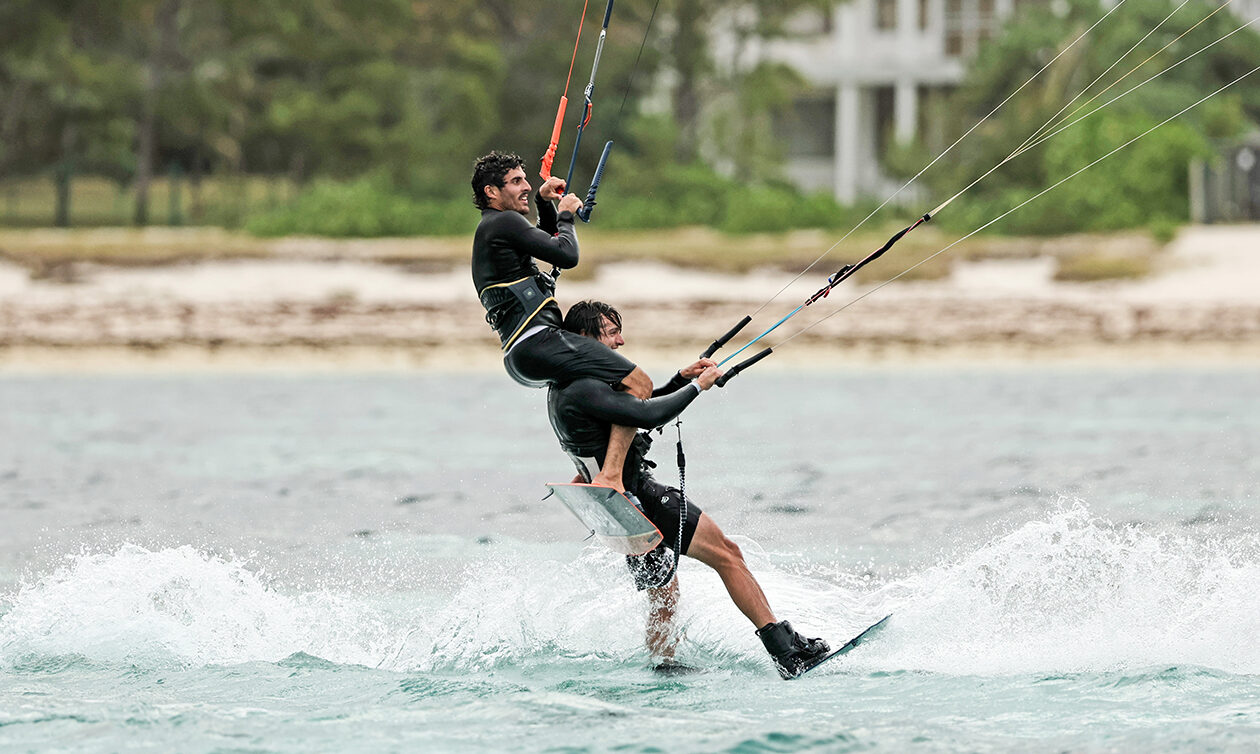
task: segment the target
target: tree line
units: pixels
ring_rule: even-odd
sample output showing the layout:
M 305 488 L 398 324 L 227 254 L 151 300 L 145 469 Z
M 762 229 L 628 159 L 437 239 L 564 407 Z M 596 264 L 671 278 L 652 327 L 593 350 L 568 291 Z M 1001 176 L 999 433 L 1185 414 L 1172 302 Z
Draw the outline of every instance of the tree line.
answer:
M 9 0 L 0 6 L 0 179 L 52 173 L 59 185 L 57 218 L 64 224 L 69 183 L 75 175 L 105 176 L 133 187 L 135 224 L 149 223 L 149 192 L 154 173 L 175 167 L 195 186 L 205 175 L 283 174 L 302 186 L 320 178 L 342 181 L 370 174 L 416 198 L 443 197 L 467 179 L 472 157 L 495 146 L 534 156 L 544 149 L 583 8 L 577 0 L 524 3 L 499 0 Z M 678 132 L 669 156 L 688 163 L 697 155 L 699 107 L 705 90 L 721 84 L 708 52 L 707 24 L 713 16 L 737 5 L 755 10 L 747 24 L 758 33 L 773 33 L 777 19 L 799 6 L 827 4 L 818 0 L 762 0 L 753 4 L 720 0 L 623 0 L 617 3 L 599 76 L 593 139 L 623 137 L 659 72 L 668 67 L 675 83 L 670 108 Z M 593 2 L 569 94 L 578 111 L 604 3 Z M 655 9 L 655 26 L 639 60 L 640 45 Z M 566 125 L 566 145 L 575 129 Z
M 534 164 L 546 146 L 583 6 L 579 0 L 156 0 L 8 0 L 0 6 L 0 182 L 23 176 L 51 176 L 56 184 L 55 222 L 68 225 L 70 186 L 76 175 L 106 176 L 131 193 L 134 224 L 150 223 L 154 176 L 176 171 L 195 189 L 206 177 L 283 176 L 302 189 L 294 205 L 252 220 L 249 227 L 265 233 L 391 234 L 457 230 L 476 218 L 454 214 L 467 200 L 471 160 L 492 147 L 517 151 Z M 700 222 L 741 231 L 790 222 L 842 226 L 854 213 L 823 197 L 801 197 L 781 179 L 783 145 L 775 136 L 775 122 L 808 85 L 802 74 L 777 64 L 715 59 L 711 31 L 719 20 L 738 42 L 780 35 L 793 14 L 808 7 L 825 12 L 833 0 L 618 0 L 599 72 L 594 113 L 577 174 L 589 177 L 603 139 L 618 141 L 607 194 L 625 207 L 610 223 L 643 228 Z M 1260 120 L 1260 86 L 1231 91 L 1112 163 L 1100 179 L 1081 181 L 1067 203 L 1007 229 L 1046 232 L 1081 227 L 1085 217 L 1102 218 L 1100 228 L 1142 224 L 1151 211 L 1174 222 L 1184 218 L 1185 160 L 1207 151 L 1210 139 L 1237 136 Z M 970 222 L 1026 196 L 1083 163 L 1095 145 L 1144 125 L 1192 95 L 1243 71 L 1260 57 L 1260 37 L 1249 29 L 984 182 L 957 214 Z M 998 161 L 1037 117 L 1046 117 L 1172 9 L 1169 0 L 1146 0 L 1091 36 L 1040 88 L 1041 97 L 1014 103 L 961 145 L 927 180 L 933 191 L 945 192 Z M 1074 0 L 1063 5 L 1029 6 L 972 61 L 966 81 L 946 103 L 949 124 L 959 135 L 1099 13 L 1097 0 Z M 556 172 L 565 172 L 604 2 L 590 0 Z M 910 175 L 931 158 L 935 144 L 897 144 L 883 157 L 886 170 Z M 1221 13 L 1196 30 L 1194 40 L 1224 33 L 1236 19 Z M 1188 39 L 1161 55 L 1152 66 L 1185 52 Z M 1186 13 L 1204 16 L 1214 5 L 1194 0 Z

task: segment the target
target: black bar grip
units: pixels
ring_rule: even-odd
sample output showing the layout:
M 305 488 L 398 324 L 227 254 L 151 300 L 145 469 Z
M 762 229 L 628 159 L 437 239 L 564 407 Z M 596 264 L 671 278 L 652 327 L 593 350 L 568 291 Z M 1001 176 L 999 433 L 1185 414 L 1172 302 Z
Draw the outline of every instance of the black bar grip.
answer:
M 596 203 L 595 198 L 611 149 L 613 145 L 613 141 L 608 141 L 605 146 L 598 164 L 583 207 L 578 210 L 578 217 L 584 222 L 589 222 L 591 214 Z
M 767 348 L 745 361 L 740 363 L 718 378 L 715 384 L 719 388 L 724 387 L 727 382 L 732 379 L 742 371 L 768 356 L 773 352 L 772 348 Z
M 752 321 L 752 316 L 745 316 L 739 323 L 722 336 L 716 340 L 701 354 L 701 358 L 711 358 L 713 354 L 731 340 L 735 335 Z

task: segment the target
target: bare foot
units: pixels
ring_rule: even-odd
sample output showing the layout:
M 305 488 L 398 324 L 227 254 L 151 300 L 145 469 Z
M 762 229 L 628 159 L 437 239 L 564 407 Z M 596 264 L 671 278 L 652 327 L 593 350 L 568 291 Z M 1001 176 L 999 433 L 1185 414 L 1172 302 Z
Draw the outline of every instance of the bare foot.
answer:
M 625 489 L 624 485 L 620 479 L 608 475 L 600 474 L 593 478 L 591 483 L 598 486 L 609 487 L 621 493 L 625 494 Z

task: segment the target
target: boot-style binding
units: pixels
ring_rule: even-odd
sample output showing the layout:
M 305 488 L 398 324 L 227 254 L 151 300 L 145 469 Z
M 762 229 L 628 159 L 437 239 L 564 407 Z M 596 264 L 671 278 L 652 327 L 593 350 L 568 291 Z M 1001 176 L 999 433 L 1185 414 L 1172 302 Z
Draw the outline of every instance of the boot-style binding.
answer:
M 794 631 L 787 620 L 776 623 L 768 624 L 756 632 L 768 652 L 774 660 L 776 667 L 782 678 L 787 679 L 794 678 L 827 656 L 830 650 L 829 644 L 819 638 L 807 638 Z

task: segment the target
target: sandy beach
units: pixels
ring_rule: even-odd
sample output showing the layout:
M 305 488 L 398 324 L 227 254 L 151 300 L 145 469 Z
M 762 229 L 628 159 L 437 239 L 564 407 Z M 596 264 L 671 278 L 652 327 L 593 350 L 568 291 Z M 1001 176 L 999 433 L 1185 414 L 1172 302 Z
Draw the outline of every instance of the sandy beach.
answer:
M 6 371 L 339 369 L 476 371 L 498 368 L 499 353 L 463 265 L 394 265 L 342 255 L 311 257 L 298 242 L 287 242 L 292 252 L 256 259 L 227 259 L 153 266 L 75 265 L 70 275 L 41 277 L 14 263 L 0 261 L 0 368 Z M 1138 280 L 1091 283 L 1054 282 L 1054 257 L 956 262 L 943 280 L 842 287 L 802 312 L 765 340 L 777 350 L 767 368 L 804 368 L 883 363 L 1179 363 L 1260 364 L 1260 225 L 1188 227 L 1158 256 L 1154 274 Z M 629 352 L 647 366 L 688 359 L 746 314 L 755 314 L 749 333 L 761 332 L 803 301 L 850 252 L 829 258 L 794 283 L 793 274 L 770 268 L 737 275 L 678 268 L 647 261 L 604 263 L 587 279 L 561 278 L 558 294 L 562 306 L 585 297 L 616 303 L 625 316 Z M 598 258 L 599 248 L 583 248 L 587 259 Z

